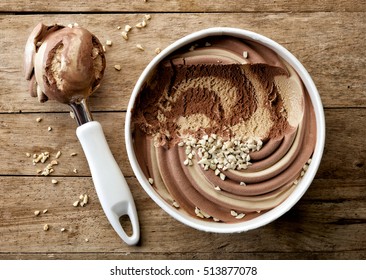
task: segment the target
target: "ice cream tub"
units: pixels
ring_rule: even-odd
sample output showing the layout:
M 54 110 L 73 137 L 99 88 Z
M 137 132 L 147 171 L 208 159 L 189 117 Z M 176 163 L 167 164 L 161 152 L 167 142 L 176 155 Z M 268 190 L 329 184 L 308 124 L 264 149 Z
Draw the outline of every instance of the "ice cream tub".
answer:
M 321 161 L 325 140 L 325 124 L 323 106 L 317 89 L 311 77 L 299 60 L 281 45 L 262 35 L 242 29 L 214 27 L 190 34 L 167 47 L 150 62 L 139 78 L 132 93 L 127 109 L 125 127 L 126 148 L 132 168 L 140 184 L 150 197 L 165 211 L 177 220 L 198 230 L 221 233 L 243 232 L 264 226 L 278 218 L 288 211 L 299 201 L 313 181 Z

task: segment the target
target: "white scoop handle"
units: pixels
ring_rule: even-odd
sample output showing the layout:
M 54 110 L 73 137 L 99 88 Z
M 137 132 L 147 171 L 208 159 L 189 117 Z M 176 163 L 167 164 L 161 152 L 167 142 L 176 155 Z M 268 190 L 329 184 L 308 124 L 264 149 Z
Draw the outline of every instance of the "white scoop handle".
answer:
M 77 136 L 82 146 L 88 162 L 97 194 L 103 209 L 111 225 L 121 238 L 129 245 L 134 245 L 139 241 L 140 233 L 137 213 L 134 201 L 132 195 L 125 179 L 110 150 L 106 140 L 100 122 L 92 121 L 79 126 L 76 131 Z M 119 218 L 124 215 L 128 215 L 132 225 L 132 235 L 128 236 L 120 223 Z

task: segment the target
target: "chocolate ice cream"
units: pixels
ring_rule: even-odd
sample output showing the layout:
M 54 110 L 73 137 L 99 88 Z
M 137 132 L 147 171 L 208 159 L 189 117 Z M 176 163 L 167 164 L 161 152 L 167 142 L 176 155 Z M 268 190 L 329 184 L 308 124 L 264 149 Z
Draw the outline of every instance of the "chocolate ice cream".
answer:
M 76 25 L 66 27 L 59 25 L 46 26 L 40 23 L 34 29 L 28 39 L 25 50 L 24 63 L 25 76 L 30 82 L 30 92 L 32 96 L 37 96 L 41 102 L 53 99 L 63 103 L 77 103 L 91 95 L 98 87 L 103 76 L 106 63 L 102 46 L 97 37 L 92 34 L 87 30 Z
M 155 73 L 143 87 L 136 101 L 133 113 L 135 151 L 140 165 L 146 176 L 154 180 L 154 187 L 161 196 L 180 211 L 185 211 L 195 217 L 209 221 L 233 223 L 251 219 L 277 206 L 289 196 L 294 189 L 306 170 L 315 147 L 316 131 L 314 111 L 308 94 L 295 70 L 268 48 L 251 41 L 242 41 L 232 37 L 209 37 L 176 52 L 158 66 Z

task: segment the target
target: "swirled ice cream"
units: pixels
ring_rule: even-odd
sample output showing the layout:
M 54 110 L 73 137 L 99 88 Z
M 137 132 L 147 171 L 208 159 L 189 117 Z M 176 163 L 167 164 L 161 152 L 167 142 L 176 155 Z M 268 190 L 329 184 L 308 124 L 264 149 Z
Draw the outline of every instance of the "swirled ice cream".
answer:
M 183 211 L 195 217 L 209 221 L 231 223 L 244 221 L 254 218 L 277 206 L 291 194 L 306 171 L 315 147 L 316 137 L 316 128 L 315 117 L 311 101 L 301 80 L 293 68 L 270 49 L 252 41 L 245 41 L 228 36 L 206 38 L 177 51 L 159 64 L 155 71 L 142 88 L 136 100 L 132 117 L 133 126 L 134 148 L 140 167 L 158 194 L 179 211 Z

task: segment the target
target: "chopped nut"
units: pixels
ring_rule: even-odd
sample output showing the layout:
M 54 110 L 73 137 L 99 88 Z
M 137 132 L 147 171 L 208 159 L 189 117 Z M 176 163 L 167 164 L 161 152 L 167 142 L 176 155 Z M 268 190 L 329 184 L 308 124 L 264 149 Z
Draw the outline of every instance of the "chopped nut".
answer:
M 158 54 L 162 51 L 161 50 L 160 48 L 156 48 L 155 51 L 156 54 Z
M 246 51 L 243 52 L 243 57 L 246 58 L 248 58 L 248 52 Z
M 39 116 L 36 120 L 37 122 L 41 122 L 42 120 L 41 116 L 40 118 Z
M 221 188 L 219 186 L 215 186 L 214 189 L 218 191 L 221 191 Z
M 110 40 L 106 40 L 106 45 L 108 46 L 112 46 L 112 41 Z
M 175 208 L 179 208 L 180 206 L 175 200 L 172 204 Z
M 48 231 L 49 227 L 48 224 L 45 224 L 43 227 L 44 232 L 45 231 Z
M 74 152 L 69 155 L 72 157 L 77 155 L 78 154 Z
M 41 169 L 37 169 L 36 171 L 38 175 L 39 174 L 43 172 L 42 171 Z
M 121 36 L 126 40 L 128 40 L 128 35 L 126 31 L 122 31 L 124 32 L 121 32 Z
M 122 28 L 119 26 L 117 26 L 117 29 L 120 30 Z
M 61 155 L 61 151 L 58 151 L 55 157 L 57 160 Z
M 84 205 L 86 205 L 88 202 L 88 196 L 89 195 L 85 194 L 83 200 Z
M 78 200 L 74 202 L 73 205 L 75 207 L 77 207 L 79 203 L 79 200 Z
M 121 65 L 117 64 L 115 65 L 114 66 L 115 70 L 120 71 L 121 69 Z
M 74 119 L 75 119 L 75 115 L 73 111 L 69 111 L 71 112 L 69 113 L 71 118 Z
M 43 213 L 44 214 L 48 212 L 48 209 L 45 209 L 42 211 Z
M 64 228 L 61 228 L 60 231 L 63 232 L 67 229 Z
M 76 175 L 78 172 L 79 171 L 75 168 L 74 167 L 73 171 Z
M 80 200 L 83 200 L 84 199 L 84 195 L 82 193 L 79 197 Z
M 195 207 L 195 212 L 196 216 L 201 217 L 199 218 L 204 218 L 203 214 L 202 214 L 200 209 L 197 207 Z
M 125 25 L 125 29 L 124 27 L 125 32 L 128 32 L 133 28 L 129 25 Z
M 39 212 L 41 211 L 37 210 L 35 212 L 34 210 L 34 215 L 37 216 L 41 213 Z
M 246 186 L 246 183 L 244 182 L 240 182 L 240 186 Z
M 151 15 L 149 14 L 145 14 L 144 16 L 146 20 L 150 20 L 151 19 Z
M 238 217 L 238 213 L 236 211 L 232 210 L 230 211 L 232 212 L 230 212 L 232 216 L 236 217 L 237 215 Z
M 85 203 L 84 205 L 84 202 L 80 202 L 80 206 L 83 207 L 84 207 Z
M 237 219 L 241 219 L 246 215 L 244 213 L 242 213 L 238 214 L 235 218 Z
M 148 180 L 151 185 L 153 185 L 154 181 L 153 178 L 149 178 Z
M 226 177 L 223 173 L 220 173 L 219 178 L 220 176 L 220 179 L 224 181 Z
M 59 182 L 55 179 L 53 179 L 51 180 L 52 184 L 57 184 Z
M 48 131 L 51 131 L 52 129 L 53 128 L 49 126 L 48 129 Z
M 106 48 L 103 44 L 102 46 L 104 54 L 106 52 Z
M 51 166 L 58 165 L 58 161 L 56 160 L 52 160 L 50 164 Z
M 136 47 L 137 48 L 142 51 L 144 51 L 144 49 L 142 45 L 141 44 L 137 44 Z
M 87 238 L 85 238 L 85 242 L 89 242 L 89 239 Z
M 31 157 L 31 154 L 27 152 L 26 155 L 27 157 Z

